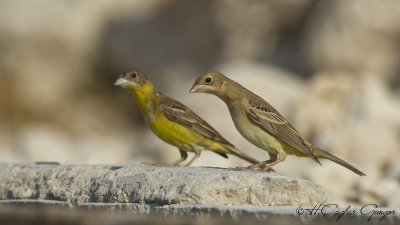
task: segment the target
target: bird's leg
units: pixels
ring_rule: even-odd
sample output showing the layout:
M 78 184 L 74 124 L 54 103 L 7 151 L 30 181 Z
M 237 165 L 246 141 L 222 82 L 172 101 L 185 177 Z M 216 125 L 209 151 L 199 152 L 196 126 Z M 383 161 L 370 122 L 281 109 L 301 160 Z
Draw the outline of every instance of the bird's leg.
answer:
M 265 165 L 265 167 L 261 169 L 262 172 L 266 172 L 272 169 L 272 165 L 273 166 L 285 160 L 286 158 L 286 152 L 282 149 L 278 149 L 279 159 L 276 158 L 276 154 L 275 156 L 275 160 Z
M 278 155 L 269 153 L 270 159 L 263 162 L 262 162 L 245 167 L 239 167 L 229 168 L 229 170 L 238 171 L 257 171 L 256 169 L 264 167 L 268 164 L 273 162 L 277 160 L 277 156 Z M 274 170 L 270 168 L 269 171 L 270 172 L 275 172 Z
M 278 155 L 277 154 L 269 153 L 268 151 L 268 153 L 270 157 L 269 159 L 263 162 L 257 163 L 259 164 L 254 164 L 247 167 L 247 168 L 252 169 L 265 167 L 267 165 L 274 162 L 278 159 Z
M 179 149 L 181 156 L 181 158 L 173 162 L 168 164 L 170 166 L 177 166 L 182 162 L 186 160 L 188 156 L 187 152 L 181 149 Z
M 184 166 L 188 167 L 189 166 L 201 155 L 199 153 L 195 152 L 195 154 L 193 158 L 186 164 Z

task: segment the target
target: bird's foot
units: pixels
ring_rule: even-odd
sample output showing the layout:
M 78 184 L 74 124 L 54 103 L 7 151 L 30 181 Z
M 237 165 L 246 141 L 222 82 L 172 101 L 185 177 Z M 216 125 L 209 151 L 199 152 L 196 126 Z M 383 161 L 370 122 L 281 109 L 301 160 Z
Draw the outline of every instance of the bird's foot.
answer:
M 271 168 L 270 168 L 266 171 L 260 170 L 260 167 L 259 166 L 255 166 L 251 165 L 253 166 L 243 167 L 235 167 L 227 168 L 227 170 L 232 171 L 237 171 L 254 172 L 274 172 L 276 171 Z
M 260 168 L 260 172 L 271 172 L 271 171 L 275 172 L 271 167 L 271 166 L 267 164 L 267 166 L 266 164 L 264 168 Z
M 246 167 L 229 167 L 231 168 L 227 168 L 227 170 L 232 171 L 243 171 L 252 172 L 256 172 L 256 170 Z

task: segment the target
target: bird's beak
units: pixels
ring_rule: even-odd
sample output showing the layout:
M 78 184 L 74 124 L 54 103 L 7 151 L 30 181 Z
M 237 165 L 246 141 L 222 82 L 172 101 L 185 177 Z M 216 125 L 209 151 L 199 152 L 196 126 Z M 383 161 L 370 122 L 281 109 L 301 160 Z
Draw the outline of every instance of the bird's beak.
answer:
M 202 85 L 199 85 L 195 83 L 190 90 L 189 93 L 197 93 L 201 91 L 202 87 Z
M 123 86 L 123 85 L 128 83 L 128 80 L 122 77 L 118 78 L 114 84 L 115 85 L 119 86 Z

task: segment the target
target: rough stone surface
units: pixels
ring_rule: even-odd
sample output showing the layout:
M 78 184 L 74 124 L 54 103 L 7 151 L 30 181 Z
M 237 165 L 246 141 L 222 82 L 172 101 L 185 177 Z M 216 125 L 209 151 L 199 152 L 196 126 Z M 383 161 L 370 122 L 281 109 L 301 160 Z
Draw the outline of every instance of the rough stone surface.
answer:
M 74 206 L 78 206 L 88 203 L 137 203 L 147 205 L 166 205 L 179 204 L 183 205 L 194 204 L 225 205 L 289 206 L 300 205 L 312 206 L 318 204 L 339 202 L 334 196 L 323 188 L 309 181 L 278 175 L 274 173 L 260 173 L 229 171 L 219 168 L 179 167 L 114 166 L 105 165 L 79 166 L 72 166 L 52 164 L 47 165 L 21 164 L 8 165 L 4 164 L 0 166 L 0 200 L 28 199 L 33 200 L 52 200 L 64 202 Z

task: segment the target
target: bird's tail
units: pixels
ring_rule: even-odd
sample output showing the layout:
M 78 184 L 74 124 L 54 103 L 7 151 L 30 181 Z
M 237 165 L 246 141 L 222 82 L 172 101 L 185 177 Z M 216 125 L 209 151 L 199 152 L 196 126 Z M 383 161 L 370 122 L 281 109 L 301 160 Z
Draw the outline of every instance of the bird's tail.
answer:
M 312 145 L 311 146 L 313 153 L 314 154 L 318 157 L 328 159 L 343 166 L 357 174 L 361 176 L 365 176 L 365 174 L 350 164 L 339 158 L 327 152 Z
M 230 154 L 232 154 L 252 164 L 257 164 L 261 162 L 247 155 L 238 149 L 232 146 L 226 146 L 226 147 L 230 152 Z

